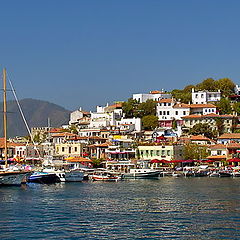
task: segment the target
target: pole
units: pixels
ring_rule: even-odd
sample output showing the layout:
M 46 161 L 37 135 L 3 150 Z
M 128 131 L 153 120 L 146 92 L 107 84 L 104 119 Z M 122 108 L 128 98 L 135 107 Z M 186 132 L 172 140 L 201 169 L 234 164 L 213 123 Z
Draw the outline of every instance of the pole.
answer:
M 7 163 L 7 111 L 6 94 L 6 68 L 4 68 L 3 71 L 3 115 L 4 131 L 4 154 L 5 166 L 6 168 L 8 164 Z

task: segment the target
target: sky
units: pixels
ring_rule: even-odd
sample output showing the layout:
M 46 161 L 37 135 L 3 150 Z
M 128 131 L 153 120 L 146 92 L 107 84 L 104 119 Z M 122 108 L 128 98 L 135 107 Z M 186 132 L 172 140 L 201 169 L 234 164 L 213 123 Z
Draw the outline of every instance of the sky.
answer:
M 8 75 L 13 83 L 19 99 L 30 98 L 48 101 L 54 103 L 72 111 L 81 107 L 86 110 L 94 110 L 97 105 L 103 105 L 117 101 L 125 101 L 135 93 L 147 93 L 152 90 L 166 90 L 181 89 L 190 84 L 196 84 L 209 77 L 216 79 L 227 77 L 236 83 L 240 85 L 240 1 L 236 0 L 190 0 L 64 0 L 43 0 L 39 1 L 25 0 L 0 0 L 0 68 L 6 67 Z

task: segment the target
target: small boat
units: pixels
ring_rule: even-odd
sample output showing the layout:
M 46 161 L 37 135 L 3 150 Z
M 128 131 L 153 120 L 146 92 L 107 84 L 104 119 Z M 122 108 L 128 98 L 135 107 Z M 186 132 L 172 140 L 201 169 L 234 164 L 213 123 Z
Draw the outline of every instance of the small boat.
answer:
M 143 169 L 130 169 L 130 172 L 129 173 L 125 173 L 123 174 L 123 178 L 128 178 L 132 179 L 141 178 L 159 178 L 160 174 L 160 171 L 158 170 L 151 169 L 145 168 L 141 168 Z
M 172 175 L 174 177 L 180 177 L 183 176 L 179 173 L 173 172 Z
M 231 173 L 227 171 L 220 171 L 219 173 L 219 177 L 231 177 Z
M 24 178 L 30 173 L 27 171 L 12 171 L 6 170 L 8 171 L 4 171 L 0 172 L 0 186 L 5 186 L 16 185 L 20 185 L 24 182 Z
M 60 178 L 54 173 L 40 172 L 35 172 L 27 178 L 27 182 L 31 183 L 35 183 L 48 184 L 56 183 L 60 182 Z
M 74 169 L 76 170 L 73 170 L 65 171 L 65 181 L 68 182 L 79 182 L 83 181 L 84 177 L 84 172 L 80 170 Z
M 219 177 L 219 172 L 215 171 L 213 173 L 212 171 L 209 175 L 209 177 Z
M 232 176 L 235 177 L 240 177 L 240 172 L 238 171 L 234 171 L 233 173 L 232 171 Z
M 122 179 L 122 175 L 118 173 L 116 173 L 105 171 L 95 171 L 93 174 L 89 175 L 89 179 L 95 181 L 118 181 Z
M 77 169 L 61 170 L 57 170 L 53 168 L 55 167 L 48 167 L 43 169 L 43 172 L 48 173 L 53 173 L 57 175 L 60 180 L 60 182 L 79 182 L 83 180 L 84 176 L 84 175 L 83 171 Z

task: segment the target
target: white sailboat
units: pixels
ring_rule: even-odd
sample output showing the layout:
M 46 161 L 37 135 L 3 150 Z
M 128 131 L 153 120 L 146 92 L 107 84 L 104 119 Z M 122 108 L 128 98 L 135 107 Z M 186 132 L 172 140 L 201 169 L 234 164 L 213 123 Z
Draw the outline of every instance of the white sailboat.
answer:
M 21 184 L 26 176 L 29 172 L 30 171 L 26 171 L 20 168 L 14 167 L 10 168 L 8 165 L 8 160 L 7 162 L 8 157 L 7 148 L 7 111 L 6 94 L 7 90 L 6 89 L 6 70 L 4 67 L 3 72 L 3 113 L 4 141 L 4 154 L 5 166 L 0 171 L 0 186 L 6 186 L 17 185 L 21 185 Z

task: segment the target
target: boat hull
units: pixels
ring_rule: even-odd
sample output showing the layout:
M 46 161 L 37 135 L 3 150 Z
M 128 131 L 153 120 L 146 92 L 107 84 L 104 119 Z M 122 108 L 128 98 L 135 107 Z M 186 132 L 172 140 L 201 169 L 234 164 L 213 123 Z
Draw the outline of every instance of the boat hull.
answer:
M 144 179 L 155 178 L 159 178 L 160 174 L 160 172 L 158 171 L 153 171 L 151 172 L 139 172 L 129 173 L 125 173 L 123 176 L 123 178 L 130 179 Z
M 29 173 L 25 172 L 1 172 L 0 175 L 0 186 L 6 186 L 17 185 L 21 185 L 24 179 L 27 175 Z
M 56 183 L 60 182 L 60 180 L 58 176 L 54 173 L 45 174 L 44 172 L 44 174 L 40 173 L 39 174 L 37 173 L 38 174 L 35 173 L 28 177 L 27 182 L 32 183 L 49 184 Z
M 81 171 L 71 171 L 69 172 L 65 172 L 65 181 L 68 182 L 79 182 L 83 181 L 84 177 L 84 173 Z

